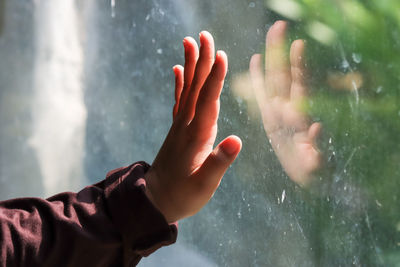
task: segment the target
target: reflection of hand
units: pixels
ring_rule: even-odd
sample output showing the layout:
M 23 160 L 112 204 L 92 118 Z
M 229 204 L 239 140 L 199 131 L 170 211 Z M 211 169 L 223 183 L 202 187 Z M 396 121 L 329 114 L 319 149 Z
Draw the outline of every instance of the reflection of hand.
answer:
M 213 150 L 217 132 L 217 122 L 219 111 L 219 98 L 227 70 L 227 57 L 223 51 L 218 51 L 214 60 L 214 41 L 209 32 L 201 32 L 200 37 L 200 57 L 198 47 L 194 39 L 189 37 L 184 39 L 185 55 L 185 67 L 179 66 L 174 67 L 176 79 L 175 92 L 176 103 L 173 112 L 173 123 L 166 139 L 150 169 L 146 174 L 147 189 L 146 193 L 155 206 L 160 210 L 170 223 L 196 213 L 208 202 L 217 188 L 222 177 L 241 149 L 241 140 L 235 136 L 228 137 L 224 140 Z
M 321 156 L 316 146 L 316 139 L 320 131 L 321 127 L 319 123 L 311 123 L 309 118 L 300 109 L 300 103 L 305 100 L 307 93 L 307 88 L 305 83 L 304 48 L 304 44 L 302 40 L 297 40 L 293 42 L 290 50 L 290 65 L 285 52 L 286 29 L 288 25 L 282 21 L 277 21 L 270 29 L 267 35 L 266 40 L 265 75 L 261 72 L 261 63 L 262 59 L 260 54 L 253 55 L 250 64 L 250 73 L 258 104 L 260 109 L 265 130 L 275 152 L 283 167 L 291 179 L 295 182 L 301 185 L 306 185 L 311 181 L 313 173 L 321 167 Z

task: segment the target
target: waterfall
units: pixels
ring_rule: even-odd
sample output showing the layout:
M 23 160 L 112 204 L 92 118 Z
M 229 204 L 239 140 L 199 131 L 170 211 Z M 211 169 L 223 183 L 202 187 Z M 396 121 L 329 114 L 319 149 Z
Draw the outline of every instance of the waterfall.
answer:
M 71 0 L 35 0 L 35 42 L 34 85 L 34 95 L 32 101 L 32 123 L 33 127 L 30 142 L 37 155 L 42 175 L 45 195 L 48 196 L 61 191 L 79 189 L 84 182 L 83 163 L 87 112 L 84 103 L 83 80 L 83 67 L 84 59 L 81 27 L 78 10 L 76 6 L 77 1 Z

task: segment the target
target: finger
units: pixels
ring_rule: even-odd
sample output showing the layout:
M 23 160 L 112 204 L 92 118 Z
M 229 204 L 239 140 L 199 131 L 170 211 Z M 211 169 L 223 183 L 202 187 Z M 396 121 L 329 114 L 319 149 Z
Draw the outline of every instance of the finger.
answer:
M 192 121 L 191 126 L 195 128 L 194 130 L 200 134 L 206 129 L 212 126 L 217 122 L 219 111 L 219 99 L 223 86 L 225 77 L 227 72 L 228 64 L 228 60 L 226 54 L 222 51 L 218 51 L 216 57 L 213 67 L 200 93 L 196 106 L 195 116 Z
M 183 66 L 179 65 L 177 65 L 173 67 L 173 69 L 175 77 L 175 104 L 173 110 L 173 118 L 175 119 L 176 116 L 179 108 L 181 95 L 183 89 L 184 77 L 184 70 Z
M 297 40 L 292 43 L 290 51 L 291 74 L 292 78 L 292 83 L 290 91 L 291 97 L 292 100 L 301 99 L 307 95 L 307 88 L 305 80 L 306 76 L 306 72 L 304 60 L 304 52 L 305 48 L 303 40 Z
M 184 110 L 188 120 L 192 120 L 195 112 L 196 103 L 198 98 L 199 93 L 211 70 L 214 62 L 214 41 L 212 35 L 206 31 L 200 32 L 200 41 L 201 45 L 200 50 L 200 55 L 196 67 L 194 75 L 185 105 Z
M 309 128 L 308 133 L 309 140 L 311 141 L 311 142 L 314 148 L 317 148 L 317 141 L 321 133 L 322 127 L 321 123 L 314 122 Z
M 265 90 L 263 73 L 261 69 L 262 69 L 261 64 L 261 56 L 260 54 L 256 54 L 251 57 L 251 58 L 249 67 L 253 90 L 256 97 L 257 102 L 261 111 L 262 107 L 263 108 L 266 102 L 267 98 L 267 94 Z
M 197 44 L 195 40 L 191 37 L 185 37 L 183 43 L 185 51 L 185 55 L 184 76 L 184 84 L 183 89 L 181 94 L 180 103 L 178 111 L 178 113 L 182 112 L 184 106 L 188 95 L 189 91 L 193 78 L 199 53 Z
M 210 198 L 218 187 L 223 176 L 228 168 L 233 162 L 236 158 L 240 151 L 242 146 L 242 143 L 239 137 L 232 135 L 223 140 L 210 154 L 198 170 L 194 178 L 196 180 L 194 184 L 197 187 L 206 195 Z
M 265 67 L 266 77 L 266 82 L 267 90 L 269 90 L 271 95 L 275 96 L 288 97 L 290 96 L 290 85 L 291 83 L 290 68 L 288 63 L 287 54 L 285 50 L 286 46 L 286 34 L 287 26 L 286 22 L 282 21 L 277 21 L 269 30 L 267 34 L 266 41 Z

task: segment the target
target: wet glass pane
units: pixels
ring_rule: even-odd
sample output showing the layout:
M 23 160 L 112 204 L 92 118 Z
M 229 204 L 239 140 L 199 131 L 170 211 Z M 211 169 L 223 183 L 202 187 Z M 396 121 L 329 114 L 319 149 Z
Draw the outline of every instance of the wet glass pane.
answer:
M 400 266 L 400 182 L 399 178 L 400 88 L 400 3 L 396 0 L 201 0 L 118 0 L 100 1 L 44 0 L 26 1 L 0 0 L 0 199 L 24 196 L 46 197 L 61 191 L 76 190 L 102 179 L 109 170 L 141 160 L 151 163 L 158 151 L 172 122 L 174 80 L 172 66 L 184 63 L 182 40 L 186 35 L 197 38 L 201 29 L 213 33 L 217 49 L 225 50 L 229 58 L 229 71 L 222 95 L 217 142 L 231 134 L 237 134 L 243 141 L 243 148 L 238 158 L 228 171 L 210 203 L 195 216 L 180 221 L 178 244 L 161 249 L 141 262 L 140 266 L 317 266 Z M 276 20 L 288 20 L 286 42 L 272 44 L 265 50 L 265 35 Z M 301 60 L 304 70 L 288 65 L 290 44 L 297 39 L 305 40 L 305 55 L 300 54 L 291 61 Z M 250 57 L 260 52 L 260 64 L 269 70 L 258 86 L 249 70 Z

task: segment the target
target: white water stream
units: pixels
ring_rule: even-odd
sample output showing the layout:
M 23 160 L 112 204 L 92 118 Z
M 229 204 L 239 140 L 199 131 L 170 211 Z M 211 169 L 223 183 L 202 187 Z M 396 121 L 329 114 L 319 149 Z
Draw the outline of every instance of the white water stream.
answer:
M 84 56 L 82 42 L 82 37 L 76 5 L 76 0 L 36 0 L 35 5 L 35 41 L 34 86 L 33 109 L 32 113 L 33 123 L 32 135 L 30 139 L 30 143 L 36 152 L 43 178 L 44 191 L 46 196 L 65 190 L 75 190 L 82 186 L 84 174 L 82 164 L 84 154 L 85 132 L 87 113 L 84 103 L 83 84 L 82 80 Z

